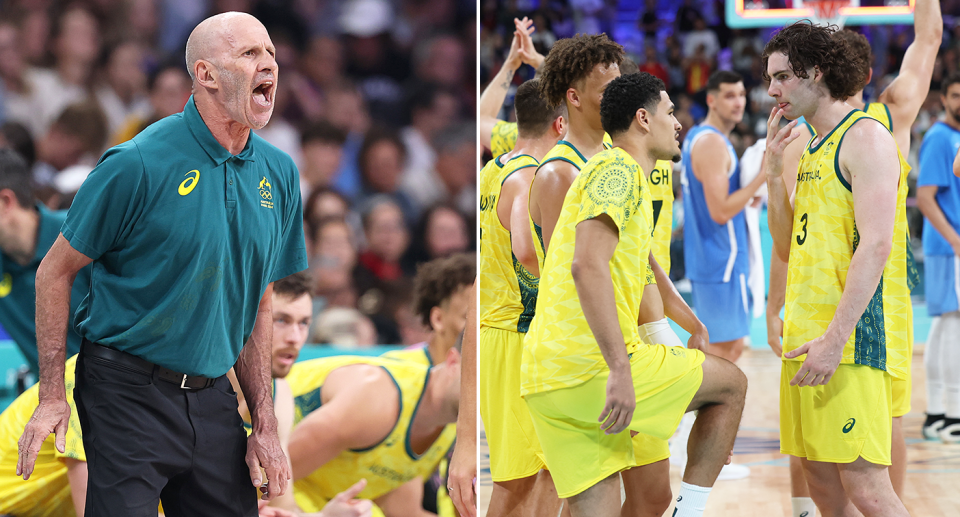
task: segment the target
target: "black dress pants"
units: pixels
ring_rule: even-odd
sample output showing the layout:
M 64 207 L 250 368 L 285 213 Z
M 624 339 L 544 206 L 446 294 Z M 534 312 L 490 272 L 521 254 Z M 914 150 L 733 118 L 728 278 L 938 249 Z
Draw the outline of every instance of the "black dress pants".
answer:
M 257 490 L 252 485 L 245 461 L 246 437 L 238 411 L 236 394 L 226 376 L 219 377 L 209 388 L 190 390 L 135 368 L 86 353 L 82 350 L 76 366 L 75 402 L 83 434 L 84 449 L 87 457 L 88 480 L 85 513 L 87 517 L 156 517 L 159 501 L 167 517 L 257 517 Z

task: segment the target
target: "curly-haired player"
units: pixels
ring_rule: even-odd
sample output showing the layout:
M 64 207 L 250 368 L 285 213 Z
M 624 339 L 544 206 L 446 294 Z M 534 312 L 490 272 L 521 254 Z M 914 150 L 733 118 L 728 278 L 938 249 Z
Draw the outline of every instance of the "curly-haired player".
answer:
M 564 196 L 580 169 L 591 156 L 604 149 L 604 131 L 600 121 L 600 103 L 604 89 L 609 82 L 620 75 L 619 66 L 623 58 L 623 48 L 603 34 L 597 35 L 580 34 L 574 37 L 560 40 L 553 46 L 540 70 L 539 86 L 541 95 L 550 105 L 566 104 L 568 124 L 566 136 L 544 157 L 536 173 L 531 192 L 529 205 L 531 217 L 541 231 L 543 248 L 547 247 L 559 214 Z
M 420 318 L 423 325 L 431 330 L 427 342 L 414 345 L 402 350 L 388 352 L 383 356 L 393 358 L 418 362 L 428 366 L 434 366 L 444 359 L 450 349 L 454 347 L 466 323 L 466 314 L 471 288 L 476 278 L 476 257 L 472 254 L 460 253 L 428 262 L 419 266 L 414 281 L 414 313 Z
M 847 100 L 848 104 L 861 110 L 880 121 L 892 132 L 900 150 L 909 152 L 911 141 L 911 127 L 927 94 L 943 30 L 943 21 L 938 1 L 930 0 L 917 0 L 914 13 L 915 38 L 908 48 L 896 78 L 887 86 L 873 102 L 864 102 L 862 88 L 871 82 L 873 57 L 870 44 L 866 37 L 849 29 L 834 32 L 833 38 L 843 39 L 864 69 L 865 81 L 858 93 Z M 894 379 L 892 386 L 894 398 L 891 466 L 889 470 L 893 486 L 898 495 L 902 495 L 906 473 L 907 453 L 902 426 L 902 416 L 910 411 L 911 386 L 910 367 L 906 367 L 906 379 Z M 783 325 L 780 314 L 784 302 L 787 264 L 774 253 L 770 265 L 770 282 L 767 307 L 768 342 L 777 355 L 781 355 L 781 336 Z M 799 517 L 805 510 L 811 515 L 815 510 L 806 487 L 799 459 L 791 456 L 792 517 Z M 938 359 L 927 363 L 927 400 L 941 400 L 942 387 L 938 367 L 939 363 L 938 333 L 933 332 L 927 342 L 925 357 L 934 356 Z M 796 126 L 801 135 L 784 152 L 784 165 L 787 170 L 795 170 L 805 146 L 813 132 L 807 124 Z M 936 415 L 938 408 L 934 406 L 924 425 L 924 432 L 943 422 L 943 414 Z M 913 345 L 912 307 L 908 306 L 908 347 Z M 784 179 L 788 192 L 792 193 L 796 183 L 795 175 L 785 175 Z M 920 186 L 917 191 L 919 208 L 924 209 L 923 201 L 928 187 Z M 931 273 L 930 260 L 931 254 L 925 254 L 928 258 L 926 273 Z M 908 263 L 908 272 L 916 272 L 915 265 Z M 918 180 L 922 186 L 924 177 Z M 936 281 L 925 284 L 936 285 Z
M 778 101 L 769 118 L 765 167 L 770 197 L 769 221 L 777 255 L 790 263 L 785 301 L 780 411 L 781 452 L 800 457 L 812 498 L 824 515 L 843 515 L 858 510 L 865 515 L 909 515 L 892 488 L 887 469 L 891 462 L 892 380 L 905 378 L 908 364 L 907 315 L 910 301 L 905 268 L 898 265 L 906 260 L 905 236 L 906 164 L 887 128 L 845 101 L 858 94 L 866 79 L 863 56 L 853 51 L 845 40 L 833 37 L 835 29 L 799 22 L 781 29 L 767 44 L 762 55 L 765 77 L 771 78 L 768 93 Z M 794 207 L 783 179 L 783 149 L 800 135 L 794 128 L 802 115 L 817 134 L 805 148 L 798 167 Z M 778 131 L 778 123 L 783 116 L 794 121 Z

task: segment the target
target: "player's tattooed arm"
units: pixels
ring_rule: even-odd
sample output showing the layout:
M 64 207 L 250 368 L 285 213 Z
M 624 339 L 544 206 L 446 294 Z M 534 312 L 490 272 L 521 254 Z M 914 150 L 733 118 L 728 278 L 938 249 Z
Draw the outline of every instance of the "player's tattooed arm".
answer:
M 519 36 L 515 30 L 511 43 L 509 51 L 500 69 L 482 93 L 478 103 L 478 132 L 482 144 L 488 151 L 492 149 L 491 138 L 494 128 L 499 120 L 497 116 L 500 111 L 507 94 L 514 75 L 522 63 L 519 53 L 520 45 Z

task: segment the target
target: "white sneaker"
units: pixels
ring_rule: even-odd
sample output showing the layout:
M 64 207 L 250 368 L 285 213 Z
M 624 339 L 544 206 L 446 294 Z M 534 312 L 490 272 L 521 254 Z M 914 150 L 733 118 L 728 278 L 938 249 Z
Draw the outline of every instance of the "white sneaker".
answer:
M 730 463 L 732 464 L 724 465 L 717 479 L 719 481 L 743 479 L 749 476 L 751 471 L 748 466 Z
M 939 431 L 939 438 L 945 443 L 960 443 L 960 420 L 951 418 L 945 419 L 943 427 Z
M 930 440 L 939 440 L 939 434 L 944 425 L 945 417 L 941 415 L 932 416 L 928 415 L 926 420 L 922 426 L 922 433 L 925 439 Z

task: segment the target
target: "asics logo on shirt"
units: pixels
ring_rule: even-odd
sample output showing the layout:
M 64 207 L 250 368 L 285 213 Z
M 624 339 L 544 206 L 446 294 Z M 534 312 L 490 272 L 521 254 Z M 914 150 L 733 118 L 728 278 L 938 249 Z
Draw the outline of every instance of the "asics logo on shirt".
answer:
M 179 184 L 178 192 L 181 196 L 185 196 L 191 193 L 195 187 L 198 182 L 201 173 L 197 170 L 192 170 L 184 175 L 189 176 Z

